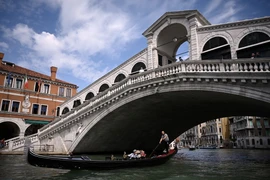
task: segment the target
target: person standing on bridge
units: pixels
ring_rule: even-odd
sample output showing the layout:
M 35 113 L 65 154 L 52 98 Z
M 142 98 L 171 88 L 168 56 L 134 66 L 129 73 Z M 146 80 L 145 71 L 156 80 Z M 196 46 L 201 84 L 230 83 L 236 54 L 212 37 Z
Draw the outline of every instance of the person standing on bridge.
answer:
M 169 136 L 163 131 L 161 131 L 162 135 L 161 136 L 160 142 L 158 143 L 162 144 L 162 147 L 166 148 L 166 153 L 169 153 Z

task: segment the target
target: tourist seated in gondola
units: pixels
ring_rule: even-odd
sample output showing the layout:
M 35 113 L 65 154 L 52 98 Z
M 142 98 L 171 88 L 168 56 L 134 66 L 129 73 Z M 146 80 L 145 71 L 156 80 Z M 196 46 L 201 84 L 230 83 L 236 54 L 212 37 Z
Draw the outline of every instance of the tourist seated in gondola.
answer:
M 123 159 L 126 160 L 128 156 L 124 150 Z
M 128 155 L 129 159 L 133 159 L 137 158 L 136 153 L 136 149 L 134 149 L 133 152 Z

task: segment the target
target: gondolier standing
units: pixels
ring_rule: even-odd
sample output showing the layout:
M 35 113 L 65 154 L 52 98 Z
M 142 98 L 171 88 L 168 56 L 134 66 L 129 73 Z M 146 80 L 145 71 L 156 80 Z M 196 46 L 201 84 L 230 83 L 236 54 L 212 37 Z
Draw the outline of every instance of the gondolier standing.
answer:
M 166 148 L 166 153 L 170 152 L 168 151 L 169 147 L 169 137 L 164 131 L 160 132 L 162 133 L 162 135 L 159 143 L 162 144 L 163 147 Z

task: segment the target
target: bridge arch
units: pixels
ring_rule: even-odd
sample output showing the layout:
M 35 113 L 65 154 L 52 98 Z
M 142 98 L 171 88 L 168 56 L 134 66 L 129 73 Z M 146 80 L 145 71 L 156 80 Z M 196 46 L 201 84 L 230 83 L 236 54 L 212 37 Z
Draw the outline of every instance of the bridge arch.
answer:
M 81 100 L 79 99 L 77 99 L 73 101 L 73 108 L 75 108 L 81 105 Z
M 65 114 L 69 112 L 70 111 L 68 107 L 66 107 L 62 110 L 62 114 Z
M 101 85 L 99 89 L 99 93 L 104 91 L 108 89 L 109 87 L 110 86 L 106 83 L 105 83 Z
M 157 48 L 159 53 L 163 53 L 172 58 L 173 57 L 175 57 L 177 50 L 180 46 L 183 43 L 189 39 L 187 37 L 188 33 L 187 28 L 182 24 L 178 23 L 174 23 L 167 26 L 160 31 L 157 36 Z
M 116 77 L 114 81 L 114 83 L 117 83 L 121 81 L 127 77 L 122 73 L 119 73 Z
M 243 113 L 256 116 L 270 116 L 268 110 L 270 106 L 270 98 L 266 99 L 258 90 L 250 87 L 236 86 L 228 86 L 222 83 L 212 86 L 206 83 L 203 84 L 194 82 L 188 85 L 182 84 L 174 84 L 144 91 L 137 91 L 126 98 L 122 101 L 118 100 L 118 103 L 108 106 L 91 117 L 91 122 L 87 121 L 85 128 L 71 146 L 70 151 L 80 152 L 83 149 L 90 149 L 94 152 L 94 148 L 88 146 L 87 143 L 91 142 L 101 149 L 100 151 L 106 151 L 107 146 L 103 144 L 99 144 L 99 142 L 118 143 L 114 146 L 128 149 L 132 147 L 141 147 L 140 139 L 144 139 L 149 145 L 143 144 L 150 149 L 155 146 L 155 137 L 160 134 L 160 130 L 164 128 L 170 130 L 170 137 L 174 138 L 188 129 L 202 122 L 216 118 L 239 115 Z M 137 128 L 141 128 L 141 132 L 147 132 L 149 138 L 142 134 L 130 137 L 130 134 L 136 134 Z M 115 138 L 110 138 L 111 134 L 121 134 L 119 142 L 115 142 Z M 110 131 L 106 137 L 98 136 L 98 131 Z M 143 108 L 148 108 L 148 112 L 141 112 Z M 122 131 L 122 128 L 129 132 L 129 135 Z M 153 122 L 158 125 L 153 128 Z M 106 126 L 109 122 L 111 127 Z M 170 107 L 165 110 L 166 105 Z M 186 123 L 183 124 L 183 118 Z M 117 151 L 121 149 L 113 149 Z M 178 113 L 181 109 L 181 114 Z M 121 114 L 121 117 L 116 115 Z M 133 143 L 129 144 L 130 140 Z M 189 96 L 193 98 L 186 98 Z M 149 107 L 156 107 L 152 109 Z M 123 142 L 127 144 L 121 144 Z
M 90 92 L 86 95 L 85 100 L 89 100 L 95 96 L 93 92 Z
M 240 58 L 250 58 L 252 55 L 253 52 L 254 54 L 257 52 L 263 57 L 269 57 L 270 55 L 270 51 L 268 47 L 270 46 L 270 37 L 268 33 L 258 31 L 254 31 L 247 34 L 240 40 L 238 44 L 237 57 Z
M 134 64 L 131 70 L 131 74 L 134 74 L 139 73 L 139 72 L 141 69 L 146 70 L 146 66 L 144 62 L 136 62 L 135 66 Z
M 201 55 L 200 57 L 202 58 L 202 55 L 205 50 L 204 49 L 206 44 L 215 38 L 220 38 L 224 39 L 227 43 L 229 47 L 230 55 L 229 53 L 230 58 L 235 56 L 233 54 L 234 50 L 233 46 L 234 42 L 232 37 L 229 33 L 225 32 L 219 32 L 217 33 L 211 33 L 204 38 L 203 38 L 200 49 Z M 223 45 L 225 45 L 224 43 Z M 218 57 L 217 59 L 219 59 Z M 209 52 L 209 49 L 208 50 Z

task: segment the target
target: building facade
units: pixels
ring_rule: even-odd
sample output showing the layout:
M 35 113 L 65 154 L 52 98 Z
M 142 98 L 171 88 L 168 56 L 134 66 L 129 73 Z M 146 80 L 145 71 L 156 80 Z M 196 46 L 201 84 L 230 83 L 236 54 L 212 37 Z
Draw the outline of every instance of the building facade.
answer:
M 0 52 L 0 108 L 1 106 L 0 115 L 0 139 L 9 139 L 14 137 L 30 135 L 37 132 L 38 129 L 51 121 L 60 114 L 59 107 L 61 103 L 75 95 L 78 87 L 74 84 L 63 81 L 56 78 L 57 67 L 51 67 L 51 77 L 22 67 L 10 62 L 4 61 L 4 54 Z M 79 101 L 78 103 L 74 105 L 79 105 Z
M 200 124 L 192 128 L 180 135 L 181 143 L 182 146 L 187 146 L 191 145 L 200 146 L 207 146 L 214 145 L 218 147 L 227 147 L 229 146 L 230 138 L 230 133 L 229 118 L 217 118 L 219 119 L 210 120 L 206 122 Z
M 231 130 L 230 134 L 232 143 L 234 143 L 234 146 L 238 148 L 259 148 L 263 149 L 266 148 L 270 148 L 270 119 L 268 118 L 263 117 L 243 116 L 237 116 L 239 117 L 234 117 L 230 118 L 230 122 Z

